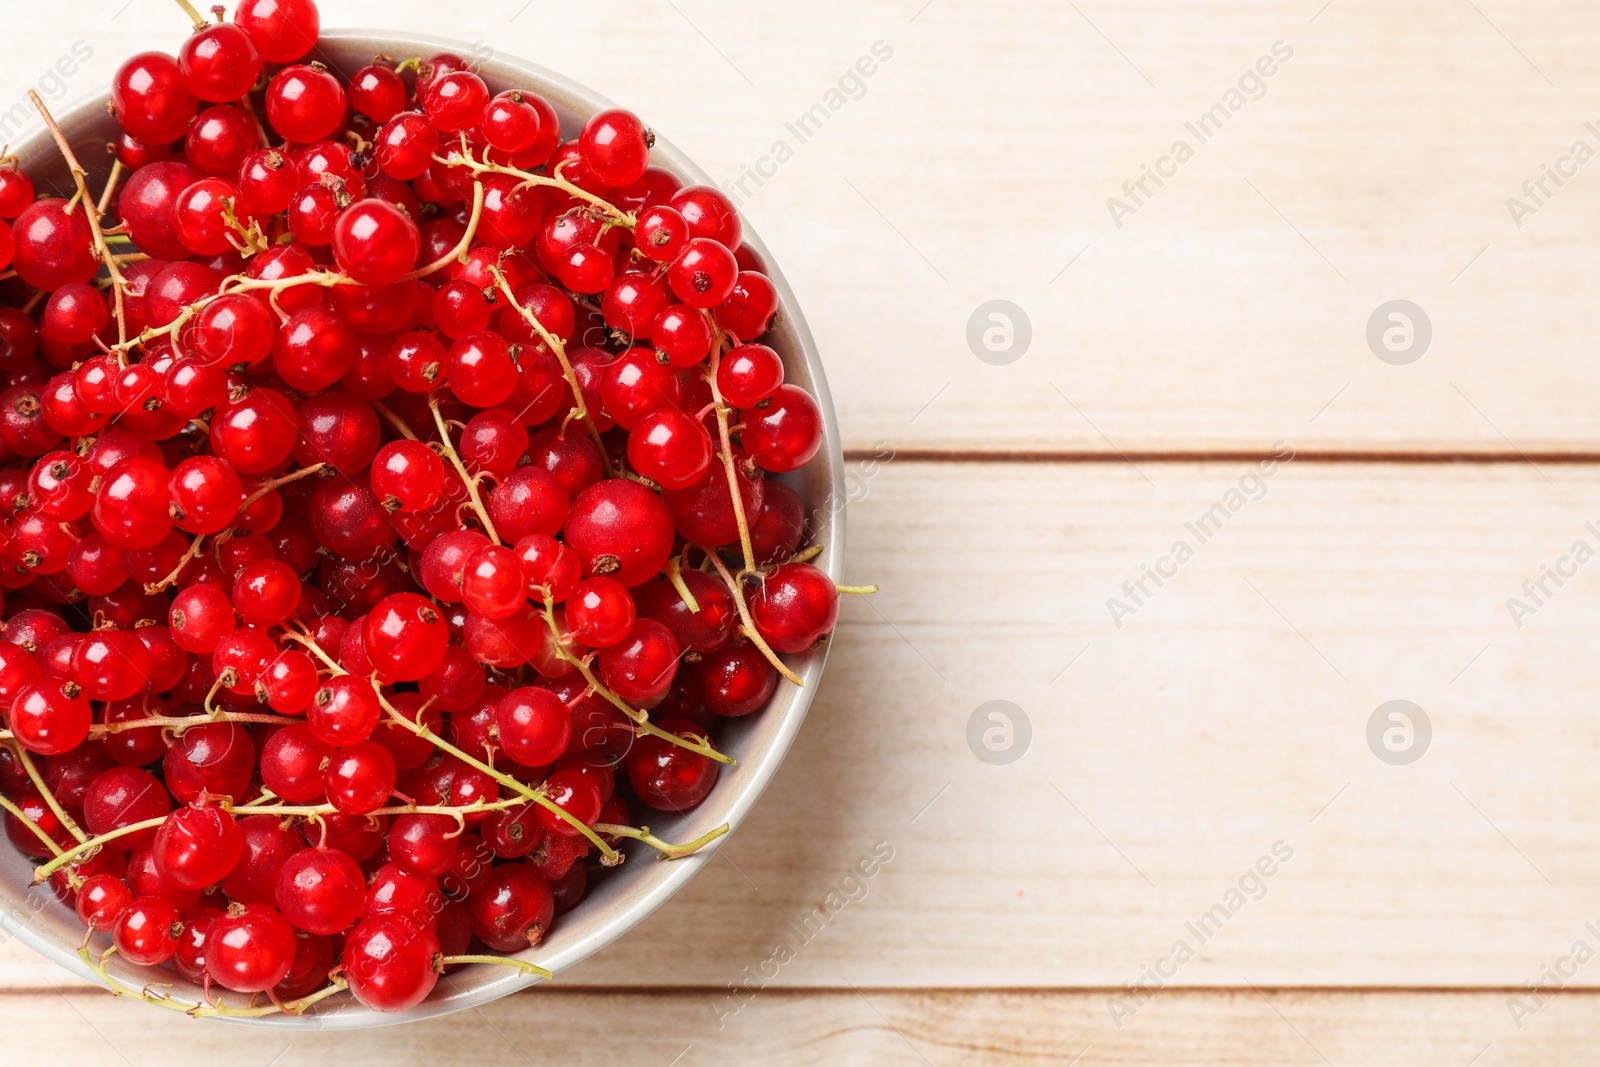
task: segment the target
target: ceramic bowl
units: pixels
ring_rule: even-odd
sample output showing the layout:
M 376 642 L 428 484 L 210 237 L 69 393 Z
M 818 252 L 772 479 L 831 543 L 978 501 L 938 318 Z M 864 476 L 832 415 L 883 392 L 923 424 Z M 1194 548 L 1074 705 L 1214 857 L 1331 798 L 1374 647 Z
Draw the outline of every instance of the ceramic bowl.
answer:
M 801 724 L 821 676 L 827 644 L 790 662 L 806 684 L 799 688 L 782 681 L 770 706 L 760 713 L 723 724 L 720 744 L 738 763 L 724 768 L 713 792 L 699 808 L 679 816 L 640 813 L 655 833 L 667 840 L 691 840 L 725 822 L 736 831 L 777 770 Z M 649 847 L 629 846 L 627 863 L 596 880 L 585 900 L 557 921 L 542 943 L 522 955 L 558 974 L 625 934 L 689 881 L 710 859 L 716 844 L 681 861 L 658 861 Z M 807 468 L 784 477 L 809 505 L 815 541 L 825 547 L 815 564 L 840 581 L 844 543 L 842 455 L 838 428 L 819 356 L 793 293 L 763 244 L 746 224 L 744 240 L 762 257 L 780 296 L 782 321 L 766 340 L 783 355 L 788 380 L 808 390 L 820 404 L 826 425 L 824 446 Z M 587 117 L 613 104 L 599 95 L 541 66 L 496 53 L 486 57 L 461 42 L 409 34 L 358 30 L 326 30 L 312 56 L 347 77 L 378 54 L 399 58 L 453 52 L 470 58 L 493 92 L 517 86 L 543 94 L 561 114 L 564 140 L 576 137 Z M 274 1015 L 238 1021 L 247 1025 L 310 1029 L 358 1028 L 428 1018 L 484 1004 L 526 987 L 536 980 L 503 966 L 475 964 L 454 973 L 420 1006 L 403 1013 L 377 1013 L 342 993 L 301 1016 Z M 30 886 L 30 862 L 9 846 L 0 848 L 0 922 L 9 932 L 68 969 L 95 980 L 76 952 L 84 931 L 70 908 L 59 902 L 46 886 Z M 104 145 L 116 135 L 105 93 L 55 115 L 79 158 L 90 171 L 90 189 L 100 189 L 111 164 Z M 13 149 L 41 191 L 71 196 L 72 181 L 48 133 L 43 129 Z M 165 984 L 177 1000 L 197 1002 L 200 990 L 173 972 L 112 962 L 112 974 L 135 987 L 150 981 Z M 671 171 L 686 184 L 711 183 L 708 177 L 665 138 L 657 138 L 651 162 Z

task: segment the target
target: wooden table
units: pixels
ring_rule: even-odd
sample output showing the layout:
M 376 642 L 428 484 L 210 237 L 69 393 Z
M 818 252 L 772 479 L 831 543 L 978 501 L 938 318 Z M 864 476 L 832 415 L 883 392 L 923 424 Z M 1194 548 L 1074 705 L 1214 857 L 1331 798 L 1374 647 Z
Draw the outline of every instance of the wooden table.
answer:
M 1207 4 L 918 0 L 761 5 L 710 0 L 624 0 L 586 5 L 328 0 L 328 23 L 426 30 L 542 61 L 624 102 L 731 184 L 793 282 L 824 352 L 854 474 L 848 577 L 883 589 L 848 605 L 810 722 L 757 812 L 692 885 L 619 943 L 549 987 L 433 1023 L 365 1034 L 284 1038 L 176 1019 L 88 990 L 17 944 L 0 949 L 0 1030 L 9 1061 L 20 1062 L 439 1063 L 624 1063 L 1590 1064 L 1600 1005 L 1600 813 L 1594 779 L 1600 620 L 1600 300 L 1600 19 L 1578 0 L 1527 7 L 1500 0 L 1218 0 Z M 76 98 L 105 85 L 120 55 L 178 43 L 185 22 L 161 0 L 96 0 L 8 11 L 0 49 L 0 114 L 30 86 Z M 1010 751 L 984 748 L 981 704 L 1015 704 Z M 989 300 L 1013 301 L 1032 332 L 1025 351 L 999 320 L 968 320 Z M 59 88 L 49 70 L 81 40 L 93 52 Z M 892 856 L 871 880 L 844 881 L 873 849 Z M 776 972 L 746 1004 L 729 985 Z

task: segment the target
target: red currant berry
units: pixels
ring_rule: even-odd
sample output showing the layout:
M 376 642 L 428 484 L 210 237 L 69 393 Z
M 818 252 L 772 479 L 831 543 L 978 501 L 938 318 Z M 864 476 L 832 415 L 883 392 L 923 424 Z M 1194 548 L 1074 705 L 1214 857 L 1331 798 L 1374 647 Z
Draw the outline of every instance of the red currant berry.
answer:
M 113 77 L 111 92 L 112 108 L 123 129 L 134 138 L 147 144 L 166 144 L 180 139 L 198 110 L 198 100 L 186 85 L 178 60 L 167 54 L 152 51 L 136 54 L 124 62 Z
M 359 201 L 342 212 L 334 229 L 332 243 L 336 260 L 346 273 L 363 285 L 387 285 L 397 281 L 414 267 L 420 250 L 420 236 L 416 225 L 406 213 L 388 202 L 374 198 Z
M 502 952 L 518 952 L 540 942 L 554 917 L 554 906 L 549 884 L 529 867 L 522 864 L 512 864 L 494 868 L 487 879 L 469 894 L 468 906 L 473 931 L 489 948 Z
M 753 460 L 763 469 L 777 473 L 797 470 L 811 460 L 821 447 L 824 429 L 821 411 L 812 397 L 798 386 L 783 384 L 768 398 L 742 412 L 745 427 L 741 440 Z
M 338 79 L 326 71 L 314 66 L 294 65 L 284 68 L 274 75 L 267 89 L 265 103 L 268 121 L 278 133 L 291 142 L 308 144 L 330 138 L 345 124 L 346 102 L 344 90 Z
M 191 889 L 201 889 L 222 881 L 239 862 L 243 846 L 242 836 L 232 815 L 216 806 L 186 806 L 169 815 L 158 830 L 151 846 L 152 857 L 164 875 L 177 885 Z
M 636 795 L 646 804 L 660 811 L 677 812 L 691 809 L 703 801 L 715 784 L 719 773 L 719 764 L 708 757 L 656 736 L 641 736 L 627 758 L 628 777 Z M 681 738 L 704 740 L 703 731 L 692 723 L 682 720 L 664 719 L 657 723 L 660 728 Z
M 250 36 L 261 59 L 274 64 L 292 63 L 305 55 L 315 46 L 320 30 L 320 17 L 314 0 L 242 0 L 233 15 L 234 22 Z
M 341 958 L 342 971 L 352 993 L 362 1004 L 379 1011 L 398 1012 L 416 1006 L 432 991 L 438 977 L 434 960 L 441 952 L 436 933 L 401 916 L 392 915 L 365 919 L 346 938 Z
M 373 458 L 370 478 L 372 490 L 388 511 L 418 512 L 427 510 L 440 500 L 445 491 L 446 471 L 438 454 L 419 441 L 402 439 L 385 445 Z
M 252 993 L 266 991 L 281 982 L 288 973 L 295 955 L 295 939 L 292 927 L 277 910 L 265 906 L 234 903 L 223 916 L 212 921 L 206 936 L 206 971 L 214 982 L 237 992 Z
M 805 651 L 832 630 L 838 618 L 838 591 L 834 582 L 821 570 L 807 563 L 785 563 L 769 573 L 748 601 L 751 618 L 763 639 L 776 651 L 794 653 Z
M 366 881 L 355 861 L 344 852 L 334 848 L 309 848 L 294 854 L 281 868 L 276 884 L 275 901 L 283 916 L 295 927 L 313 934 L 330 935 L 341 933 L 361 918 L 367 895 Z
M 113 941 L 120 955 L 135 964 L 149 966 L 162 963 L 172 957 L 184 928 L 177 908 L 160 897 L 143 896 L 131 900 L 116 918 L 112 927 Z

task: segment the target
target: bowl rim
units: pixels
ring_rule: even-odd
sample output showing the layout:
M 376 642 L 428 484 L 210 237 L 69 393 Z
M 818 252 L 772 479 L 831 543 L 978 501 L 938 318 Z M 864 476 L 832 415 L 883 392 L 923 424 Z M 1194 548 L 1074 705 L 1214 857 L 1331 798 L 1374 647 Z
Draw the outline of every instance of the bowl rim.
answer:
M 738 754 L 747 769 L 738 783 L 726 783 L 714 824 L 728 822 L 730 832 L 693 855 L 663 865 L 667 871 L 613 905 L 616 911 L 573 939 L 561 939 L 559 926 L 550 940 L 518 957 L 537 956 L 539 964 L 559 974 L 618 939 L 681 889 L 734 833 L 770 783 L 799 730 L 823 673 L 829 642 L 790 662 L 806 685 L 785 685 L 759 718 L 778 720 L 760 751 Z M 843 450 L 835 411 L 817 347 L 791 287 L 746 218 L 743 239 L 759 256 L 778 293 L 784 319 L 778 330 L 788 370 L 804 369 L 804 383 L 815 398 L 823 416 L 824 442 L 816 457 L 796 475 L 811 483 L 812 536 L 823 548 L 813 563 L 837 582 L 842 580 L 846 501 Z M 308 59 L 318 59 L 348 77 L 329 49 L 405 55 L 460 54 L 494 87 L 511 79 L 548 97 L 563 115 L 564 133 L 574 115 L 587 115 L 616 105 L 602 95 L 542 65 L 454 39 L 398 31 L 334 28 L 323 30 Z M 402 1012 L 380 1013 L 342 995 L 299 1016 L 223 1017 L 227 1022 L 299 1030 L 357 1029 L 428 1019 L 479 1006 L 531 986 L 542 979 L 493 964 L 474 964 L 442 979 L 443 997 L 437 989 L 422 1004 Z M 103 984 L 65 939 L 48 933 L 37 913 L 60 904 L 44 886 L 18 900 L 11 877 L 0 882 L 0 928 L 99 987 Z M 108 86 L 79 101 L 56 117 L 70 139 L 97 133 L 107 122 Z M 689 183 L 721 187 L 671 142 L 658 135 L 650 160 Z M 24 160 L 45 150 L 59 159 L 48 132 L 40 128 L 11 150 Z M 633 846 L 629 867 L 653 861 L 646 846 Z M 175 1000 L 191 1002 L 180 980 L 174 984 Z M 825 501 L 816 500 L 819 485 L 827 491 Z M 699 808 L 676 819 L 693 819 Z M 177 977 L 162 971 L 163 980 Z

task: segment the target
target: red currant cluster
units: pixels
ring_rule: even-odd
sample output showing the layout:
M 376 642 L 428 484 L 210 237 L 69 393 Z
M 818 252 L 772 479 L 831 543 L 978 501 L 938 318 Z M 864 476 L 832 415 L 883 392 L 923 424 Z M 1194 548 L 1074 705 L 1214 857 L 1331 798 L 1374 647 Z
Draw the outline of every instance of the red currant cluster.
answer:
M 678 813 L 700 804 L 718 780 L 717 722 L 761 710 L 789 670 L 776 653 L 804 652 L 834 627 L 839 587 L 806 561 L 804 506 L 794 490 L 763 475 L 800 469 L 821 446 L 822 414 L 765 344 L 779 301 L 724 195 L 648 165 L 653 136 L 631 112 L 605 110 L 565 143 L 552 105 L 524 89 L 493 93 L 459 56 L 374 61 L 345 81 L 308 57 L 320 29 L 313 0 L 241 0 L 231 22 L 204 22 L 181 0 L 197 27 L 177 54 L 140 53 L 118 70 L 110 98 L 122 131 L 101 197 L 40 103 L 79 190 L 73 199 L 39 198 L 14 161 L 1 164 L 0 319 L 0 587 L 5 590 L 0 663 L 0 794 L 8 837 L 109 948 L 83 955 L 116 991 L 187 1008 L 111 977 L 109 954 L 252 996 L 247 1006 L 205 1002 L 192 1013 L 294 1012 L 346 988 L 371 1008 L 400 1011 L 421 1001 L 444 969 L 530 948 L 583 896 L 593 870 L 619 862 L 624 838 L 684 856 L 727 828 L 680 847 L 631 824 L 633 806 Z

